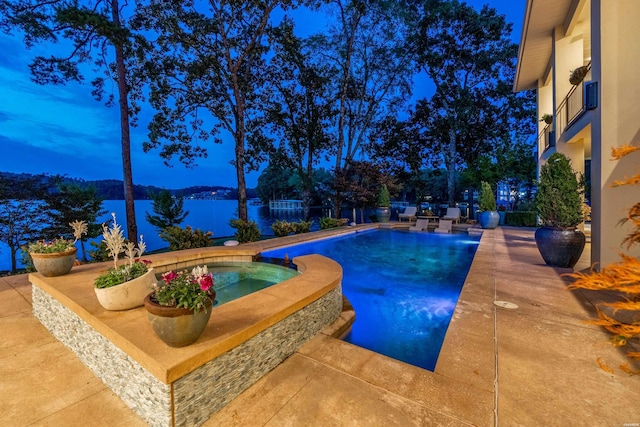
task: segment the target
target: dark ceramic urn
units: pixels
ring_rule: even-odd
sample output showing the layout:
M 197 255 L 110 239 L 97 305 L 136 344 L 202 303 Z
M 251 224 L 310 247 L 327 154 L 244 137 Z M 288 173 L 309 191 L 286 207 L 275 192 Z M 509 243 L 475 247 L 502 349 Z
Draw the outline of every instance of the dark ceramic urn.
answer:
M 579 259 L 585 246 L 586 240 L 584 233 L 579 230 L 574 228 L 566 229 L 562 228 L 545 226 L 536 230 L 535 237 L 536 244 L 541 255 L 547 265 L 565 268 L 573 268 Z

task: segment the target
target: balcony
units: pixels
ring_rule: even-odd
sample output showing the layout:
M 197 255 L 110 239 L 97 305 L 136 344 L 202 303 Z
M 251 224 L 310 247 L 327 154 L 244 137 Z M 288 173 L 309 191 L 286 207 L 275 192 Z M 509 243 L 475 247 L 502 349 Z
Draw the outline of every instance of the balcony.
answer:
M 538 147 L 542 146 L 544 147 L 543 152 L 548 150 L 551 147 L 555 147 L 555 133 L 552 129 L 552 124 L 547 124 L 538 136 Z
M 568 129 L 587 109 L 585 101 L 585 81 L 589 81 L 591 78 L 591 62 L 587 66 L 587 74 L 583 80 L 578 84 L 573 86 L 565 98 L 561 102 L 556 110 L 555 118 L 556 124 L 556 129 L 562 133 Z

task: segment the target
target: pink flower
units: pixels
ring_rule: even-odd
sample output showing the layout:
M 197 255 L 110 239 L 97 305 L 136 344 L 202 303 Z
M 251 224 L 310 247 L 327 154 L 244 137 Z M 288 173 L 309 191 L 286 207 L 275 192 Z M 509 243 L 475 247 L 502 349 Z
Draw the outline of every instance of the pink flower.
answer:
M 173 271 L 171 271 L 164 273 L 162 276 L 163 281 L 167 284 L 170 284 L 172 280 L 176 279 L 178 276 L 178 274 L 177 273 Z
M 213 286 L 214 285 L 212 275 L 210 274 L 206 274 L 208 275 L 201 276 L 198 280 L 201 290 L 206 292 L 210 290 Z

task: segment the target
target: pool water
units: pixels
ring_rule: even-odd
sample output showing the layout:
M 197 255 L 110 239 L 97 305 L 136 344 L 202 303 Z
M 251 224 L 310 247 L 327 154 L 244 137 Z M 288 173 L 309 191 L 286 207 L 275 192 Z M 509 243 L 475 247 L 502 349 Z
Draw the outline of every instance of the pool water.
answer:
M 378 230 L 354 233 L 346 236 L 310 242 L 261 253 L 266 257 L 285 258 L 316 253 L 335 259 L 343 268 L 343 292 L 355 309 L 356 319 L 350 333 L 344 339 L 351 343 L 428 370 L 434 370 L 443 341 L 461 290 L 479 243 L 479 238 L 461 234 L 412 233 L 407 231 L 389 230 Z
M 212 273 L 214 281 L 214 289 L 216 292 L 215 304 L 220 305 L 252 293 L 297 276 L 299 272 L 293 269 L 262 262 L 225 262 L 223 263 L 213 263 L 207 265 L 208 271 Z

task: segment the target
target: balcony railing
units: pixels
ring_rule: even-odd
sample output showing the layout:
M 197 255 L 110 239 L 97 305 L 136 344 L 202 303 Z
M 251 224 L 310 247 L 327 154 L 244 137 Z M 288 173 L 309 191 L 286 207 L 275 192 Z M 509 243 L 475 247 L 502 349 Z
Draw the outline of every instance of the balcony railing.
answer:
M 551 147 L 555 146 L 555 135 L 552 130 L 551 124 L 547 124 L 543 129 L 538 136 L 538 146 L 542 146 L 544 147 L 543 151 L 545 151 Z
M 584 90 L 585 80 L 590 80 L 591 62 L 587 66 L 588 72 L 586 77 L 578 85 L 574 85 L 559 105 L 556 111 L 555 117 L 557 130 L 563 132 L 573 124 L 586 110 L 585 103 Z

